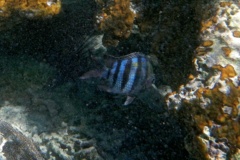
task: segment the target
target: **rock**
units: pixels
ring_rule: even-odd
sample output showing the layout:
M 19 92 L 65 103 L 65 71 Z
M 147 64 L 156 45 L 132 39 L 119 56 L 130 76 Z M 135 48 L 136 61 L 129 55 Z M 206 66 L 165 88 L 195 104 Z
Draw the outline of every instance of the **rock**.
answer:
M 8 123 L 4 121 L 0 120 L 0 135 L 1 143 L 0 147 L 1 153 L 0 152 L 1 158 L 1 159 L 12 160 L 22 159 L 29 160 L 45 160 L 39 151 L 39 150 L 35 145 L 32 140 L 23 135 L 20 131 L 12 126 Z
M 215 2 L 204 7 L 208 9 L 205 13 L 201 11 L 204 17 L 201 24 L 200 35 L 201 43 L 199 47 L 197 47 L 195 56 L 193 60 L 195 67 L 196 73 L 186 85 L 182 85 L 177 92 L 171 94 L 168 98 L 168 109 L 177 111 L 179 117 L 189 128 L 189 135 L 186 139 L 186 147 L 193 157 L 200 159 L 216 159 L 223 160 L 235 157 L 240 154 L 240 127 L 239 116 L 240 82 L 239 78 L 240 74 L 240 54 L 239 50 L 240 46 L 240 39 L 237 32 L 240 30 L 240 10 L 239 3 L 229 2 Z

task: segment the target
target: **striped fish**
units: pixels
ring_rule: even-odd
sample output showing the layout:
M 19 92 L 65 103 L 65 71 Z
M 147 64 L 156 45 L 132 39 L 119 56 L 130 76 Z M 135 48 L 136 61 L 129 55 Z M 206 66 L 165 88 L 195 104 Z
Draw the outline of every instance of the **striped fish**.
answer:
M 104 68 L 99 70 L 100 69 L 89 71 L 79 78 L 82 79 L 87 79 L 93 77 L 98 77 L 102 78 L 106 80 L 106 84 L 104 85 L 99 85 L 99 88 L 110 93 L 120 94 L 125 95 L 127 95 L 127 99 L 123 105 L 127 105 L 131 103 L 134 99 L 137 94 L 142 90 L 147 88 L 151 86 L 154 80 L 154 76 L 151 64 L 149 58 L 142 54 L 137 52 L 135 52 L 128 55 L 120 57 L 112 57 L 106 60 Z

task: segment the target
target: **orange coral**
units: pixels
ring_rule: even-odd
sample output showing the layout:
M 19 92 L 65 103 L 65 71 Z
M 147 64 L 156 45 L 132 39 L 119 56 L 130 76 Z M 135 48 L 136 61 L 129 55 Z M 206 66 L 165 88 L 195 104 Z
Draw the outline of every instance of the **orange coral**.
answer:
M 206 21 L 202 21 L 201 24 L 202 25 L 201 28 L 201 32 L 205 31 L 207 29 L 213 25 L 213 24 L 217 22 L 215 22 L 215 17 L 213 17 L 213 18 Z
M 234 69 L 231 65 L 227 65 L 226 67 L 221 67 L 220 65 L 216 65 L 214 66 L 213 67 L 213 68 L 218 69 L 220 72 L 221 70 L 221 80 L 223 80 L 227 78 L 231 78 L 237 75 Z
M 221 138 L 227 138 L 231 145 L 230 147 L 232 151 L 232 152 L 236 151 L 236 147 L 240 148 L 240 140 L 239 142 L 240 134 L 240 124 L 238 120 L 237 119 L 239 113 L 238 109 L 240 93 L 240 87 L 235 87 L 233 83 L 229 80 L 226 80 L 226 85 L 230 87 L 229 88 L 230 92 L 227 95 L 221 92 L 220 89 L 222 87 L 220 84 L 216 85 L 213 89 L 209 89 L 203 88 L 198 90 L 198 94 L 197 94 L 199 98 L 202 97 L 211 99 L 211 105 L 205 110 L 206 114 L 204 116 L 208 119 L 210 119 L 216 123 L 221 125 L 216 130 L 216 137 Z M 207 124 L 205 119 L 203 120 L 199 120 L 199 116 L 195 114 L 194 118 L 198 127 L 201 131 L 204 125 L 211 127 L 212 126 Z M 225 106 L 227 109 L 227 111 L 224 111 Z
M 104 45 L 117 45 L 119 40 L 128 38 L 130 36 L 135 16 L 133 12 L 130 8 L 130 0 L 114 0 L 114 2 L 106 7 L 102 9 L 102 13 L 98 15 L 98 26 L 100 30 L 105 32 L 105 34 L 103 40 Z
M 197 159 L 239 159 L 240 143 L 240 89 L 239 66 L 238 51 L 239 53 L 238 41 L 240 37 L 240 31 L 238 22 L 239 6 L 239 2 L 237 5 L 227 2 L 221 2 L 220 4 L 216 3 L 207 5 L 213 9 L 204 8 L 205 11 L 199 6 L 201 13 L 202 21 L 201 19 L 200 37 L 202 42 L 199 47 L 195 50 L 196 54 L 194 60 L 194 64 L 199 72 L 195 79 L 190 78 L 190 80 L 185 87 L 180 87 L 178 94 L 169 95 L 169 106 L 177 110 L 177 116 L 179 116 L 180 121 L 183 121 L 190 131 L 189 135 L 190 139 L 186 143 L 186 148 L 193 157 Z M 225 34 L 227 36 L 221 36 Z
M 202 46 L 207 47 L 209 47 L 213 45 L 213 41 L 209 40 L 205 41 L 202 43 Z
M 240 38 L 240 31 L 234 31 L 233 34 L 234 37 L 239 38 Z
M 231 48 L 227 47 L 223 47 L 221 48 L 226 56 L 229 56 L 231 52 Z
M 55 1 L 57 2 L 53 2 L 46 0 L 22 0 L 18 1 L 14 0 L 0 0 L 0 6 L 2 13 L 1 11 L 0 16 L 5 17 L 11 16 L 12 12 L 18 11 L 21 13 L 23 13 L 23 15 L 29 18 L 40 17 L 44 17 L 57 14 L 59 13 L 61 8 L 61 4 L 59 0 Z
M 206 55 L 207 53 L 212 52 L 213 48 L 211 46 L 215 43 L 213 41 L 209 40 L 202 42 L 202 44 L 198 47 L 196 48 L 195 52 L 196 52 L 198 56 Z
M 223 7 L 229 6 L 228 7 L 233 3 L 229 2 L 220 2 L 220 6 Z
M 223 86 L 220 84 L 215 85 L 214 89 L 204 88 L 199 88 L 196 93 L 197 100 L 189 102 L 184 101 L 183 105 L 185 109 L 179 111 L 178 114 L 179 118 L 185 122 L 183 123 L 190 124 L 187 126 L 194 126 L 194 131 L 195 135 L 188 135 L 195 140 L 186 141 L 186 145 L 187 149 L 194 157 L 198 157 L 200 159 L 210 159 L 209 151 L 205 144 L 204 140 L 201 137 L 205 135 L 203 134 L 205 126 L 212 128 L 211 133 L 214 138 L 219 139 L 226 139 L 228 143 L 230 150 L 229 156 L 231 156 L 238 152 L 240 147 L 240 124 L 238 116 L 239 116 L 239 108 L 240 86 L 236 87 L 231 80 L 227 79 L 230 77 L 226 77 L 225 81 L 227 85 L 229 90 L 228 94 L 223 93 L 220 91 Z M 200 105 L 202 103 L 202 99 L 208 99 L 212 101 L 204 108 Z M 189 118 L 193 118 L 193 120 L 189 120 Z M 212 127 L 217 126 L 218 127 Z

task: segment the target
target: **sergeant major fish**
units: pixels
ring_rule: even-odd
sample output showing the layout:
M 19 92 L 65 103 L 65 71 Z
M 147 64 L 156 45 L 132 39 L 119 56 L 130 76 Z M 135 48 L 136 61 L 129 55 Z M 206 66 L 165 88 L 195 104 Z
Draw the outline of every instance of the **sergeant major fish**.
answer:
M 99 85 L 99 88 L 107 92 L 112 93 L 124 95 L 127 95 L 127 98 L 124 104 L 125 105 L 127 105 L 131 103 L 139 92 L 149 87 L 154 83 L 154 79 L 155 79 L 151 64 L 149 58 L 141 53 L 137 52 L 136 52 L 120 57 L 112 57 L 106 60 L 103 69 L 98 69 L 92 70 L 84 74 L 79 78 L 82 79 L 86 79 L 94 77 L 97 77 L 102 78 L 106 80 L 106 84 L 104 85 Z

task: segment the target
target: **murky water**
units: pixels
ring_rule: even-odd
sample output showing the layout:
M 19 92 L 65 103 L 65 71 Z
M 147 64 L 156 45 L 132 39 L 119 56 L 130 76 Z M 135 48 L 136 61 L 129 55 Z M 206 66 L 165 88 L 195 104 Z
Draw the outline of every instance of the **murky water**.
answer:
M 143 97 L 137 98 L 128 106 L 122 106 L 126 96 L 111 94 L 98 89 L 99 79 L 94 79 L 83 81 L 78 78 L 85 72 L 99 67 L 99 63 L 91 57 L 95 56 L 101 58 L 105 55 L 121 56 L 134 52 L 142 52 L 147 55 L 154 55 L 158 62 L 153 66 L 156 78 L 156 87 L 169 86 L 174 90 L 187 81 L 187 76 L 193 69 L 191 61 L 192 55 L 197 43 L 197 28 L 198 20 L 191 6 L 193 2 L 169 2 L 164 4 L 156 2 L 143 2 L 146 8 L 139 4 L 135 9 L 146 10 L 144 17 L 150 20 L 143 25 L 148 25 L 149 31 L 132 33 L 128 39 L 121 39 L 118 46 L 103 46 L 102 39 L 105 32 L 97 30 L 96 17 L 101 11 L 101 7 L 94 1 L 71 1 L 63 0 L 61 12 L 51 18 L 42 18 L 30 19 L 22 17 L 16 20 L 12 17 L 5 19 L 2 23 L 9 27 L 2 28 L 0 36 L 0 103 L 0 111 L 1 119 L 17 127 L 28 137 L 34 141 L 45 159 L 120 159 L 130 160 L 137 159 L 162 159 L 166 160 L 181 159 L 190 159 L 188 153 L 184 147 L 184 138 L 187 134 L 186 130 L 176 117 L 165 109 L 161 112 L 152 106 L 158 105 L 164 108 L 164 97 L 158 98 L 153 92 L 144 93 Z M 142 23 L 136 20 L 134 28 Z

